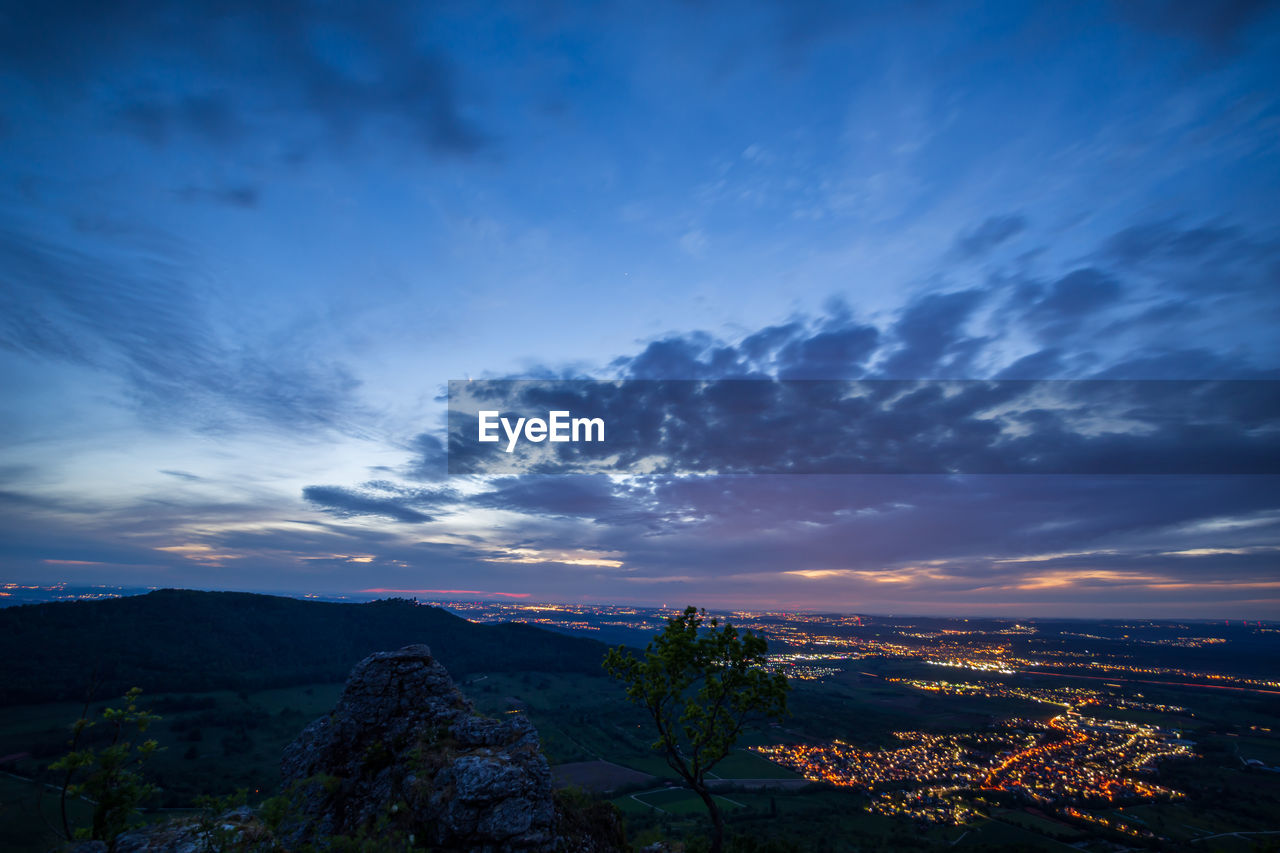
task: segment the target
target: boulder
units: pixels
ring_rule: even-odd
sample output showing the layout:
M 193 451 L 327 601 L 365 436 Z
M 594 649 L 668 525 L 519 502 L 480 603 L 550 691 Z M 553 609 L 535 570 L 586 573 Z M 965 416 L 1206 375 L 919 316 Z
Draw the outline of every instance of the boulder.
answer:
M 514 713 L 495 720 L 478 715 L 425 645 L 416 645 L 372 655 L 355 666 L 334 711 L 310 724 L 286 750 L 281 764 L 288 807 L 279 837 L 286 848 L 337 837 L 390 841 L 396 839 L 441 850 L 490 851 L 550 851 L 555 849 L 555 810 L 549 765 L 539 749 L 537 733 L 523 714 Z

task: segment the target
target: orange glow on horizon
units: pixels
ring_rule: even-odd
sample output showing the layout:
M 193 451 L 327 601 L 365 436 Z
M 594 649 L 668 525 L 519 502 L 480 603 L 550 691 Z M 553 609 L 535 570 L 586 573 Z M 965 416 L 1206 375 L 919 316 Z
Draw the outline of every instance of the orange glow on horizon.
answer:
M 525 598 L 530 597 L 531 593 L 495 592 L 453 589 L 405 589 L 371 588 L 362 590 L 359 592 L 371 594 L 445 595 L 469 595 L 496 596 L 512 598 Z

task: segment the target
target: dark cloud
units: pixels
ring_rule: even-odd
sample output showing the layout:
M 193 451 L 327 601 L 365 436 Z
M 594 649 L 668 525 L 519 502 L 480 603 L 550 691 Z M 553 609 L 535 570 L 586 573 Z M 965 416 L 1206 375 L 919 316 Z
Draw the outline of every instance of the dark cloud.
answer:
M 257 207 L 260 195 L 260 188 L 252 185 L 243 184 L 237 185 L 211 188 L 207 187 L 189 186 L 181 189 L 176 194 L 185 201 L 207 202 L 245 209 L 249 209 Z
M 892 334 L 898 343 L 898 348 L 888 359 L 880 374 L 890 378 L 941 378 L 951 376 L 973 376 L 972 360 L 989 341 L 968 332 L 966 325 L 973 313 L 987 299 L 987 294 L 979 289 L 951 293 L 933 293 L 920 297 L 909 304 L 893 327 Z
M 76 0 L 53 0 L 47 3 L 11 5 L 0 33 L 0 64 L 38 87 L 45 97 L 102 97 L 111 121 L 157 146 L 185 133 L 219 146 L 248 141 L 261 131 L 264 139 L 288 138 L 306 144 L 306 133 L 322 132 L 327 141 L 345 144 L 371 128 L 398 132 L 410 141 L 437 152 L 467 155 L 482 149 L 489 140 L 469 116 L 455 68 L 442 45 L 447 41 L 430 7 L 407 3 L 328 3 L 296 0 L 127 3 L 108 6 Z
M 743 369 L 733 349 L 719 344 L 710 335 L 696 333 L 688 335 L 670 337 L 649 343 L 641 353 L 625 361 L 625 370 L 631 376 L 638 379 L 672 378 L 676 377 L 692 379 L 736 373 Z
M 766 377 L 770 375 L 798 379 L 855 378 L 864 374 L 868 360 L 875 352 L 880 341 L 880 330 L 839 313 L 815 325 L 795 321 L 785 325 L 768 327 L 748 336 L 737 346 L 727 344 L 704 332 L 668 336 L 650 343 L 637 355 L 616 360 L 612 366 L 625 376 L 635 379 L 712 379 Z
M 362 516 L 378 516 L 409 523 L 419 523 L 433 520 L 432 516 L 423 511 L 456 502 L 458 496 L 451 490 L 432 490 L 408 488 L 386 481 L 369 481 L 356 488 L 321 485 L 305 486 L 302 493 L 305 499 L 325 510 L 343 517 Z
M 793 321 L 787 324 L 770 326 L 749 335 L 738 345 L 744 356 L 754 362 L 764 362 L 790 341 L 806 333 L 805 325 L 799 321 Z M 674 378 L 668 374 L 656 378 Z
M 1049 595 L 1060 602 L 1081 588 L 1106 588 L 1136 608 L 1152 593 L 1146 582 L 1247 584 L 1270 580 L 1280 502 L 1273 477 L 951 477 L 910 475 L 846 477 L 656 477 L 625 485 L 614 483 L 614 499 L 636 510 L 606 524 L 591 522 L 592 544 L 621 556 L 623 570 L 576 580 L 578 590 L 599 582 L 601 589 L 618 596 L 632 582 L 658 584 L 654 590 L 700 590 L 709 595 L 730 582 L 738 595 L 792 595 L 805 586 L 854 608 L 884 597 L 888 589 L 907 590 L 906 600 L 957 605 L 960 596 L 992 595 L 995 600 L 1015 601 L 1041 578 L 1061 586 Z M 504 536 L 526 547 L 558 548 L 566 542 L 583 543 L 586 530 L 578 517 L 547 518 L 533 500 L 526 510 L 529 523 L 506 526 Z M 832 572 L 832 578 L 804 579 L 782 575 L 789 570 Z M 1141 578 L 1116 593 L 1117 578 L 1128 574 Z M 893 588 L 877 580 L 896 577 Z M 1102 580 L 1088 578 L 1101 570 Z
M 876 350 L 880 340 L 879 330 L 873 326 L 845 321 L 820 330 L 808 337 L 789 341 L 778 352 L 776 358 L 777 375 L 784 379 L 822 379 L 855 378 L 864 374 L 867 363 Z
M 996 378 L 1015 380 L 1041 380 L 1065 375 L 1062 350 L 1056 348 L 1047 348 L 1021 357 L 998 373 Z
M 1035 282 L 1026 282 L 1016 293 L 1011 307 L 1027 325 L 1031 327 L 1043 341 L 1054 343 L 1069 337 L 1096 321 L 1097 316 L 1118 305 L 1123 297 L 1123 289 L 1118 281 L 1106 272 L 1093 267 L 1086 267 L 1071 272 L 1046 285 Z
M 468 504 L 489 508 L 504 509 L 549 516 L 571 516 L 599 519 L 606 518 L 624 511 L 629 504 L 605 475 L 577 475 L 570 476 L 518 479 L 514 478 L 502 479 L 493 482 L 494 488 L 469 499 Z
M 1182 263 L 1200 260 L 1218 251 L 1240 246 L 1243 236 L 1237 227 L 1206 225 L 1184 228 L 1175 221 L 1165 221 L 1131 226 L 1116 233 L 1104 243 L 1101 254 L 1106 259 L 1123 266 L 1135 266 L 1155 260 L 1168 260 Z
M 1154 482 L 1145 477 L 1002 477 L 874 476 L 851 478 L 774 478 L 708 478 L 666 481 L 654 497 L 677 513 L 696 508 L 699 519 L 696 538 L 712 551 L 721 551 L 721 543 L 738 539 L 745 546 L 738 556 L 745 568 L 765 569 L 771 565 L 836 567 L 867 570 L 941 558 L 969 562 L 973 579 L 1025 574 L 1028 565 L 991 566 L 994 560 L 1056 553 L 1116 550 L 1125 538 L 1132 546 L 1150 536 L 1148 547 L 1181 548 L 1212 537 L 1181 528 L 1205 518 L 1250 516 L 1277 508 L 1274 478 L 1222 478 L 1166 477 Z M 1218 541 L 1241 545 L 1266 541 L 1275 520 L 1256 531 L 1242 530 Z M 651 547 L 668 547 L 656 540 Z
M 1152 291 L 1152 259 L 1175 258 L 1182 274 L 1214 279 L 1225 259 L 1245 256 L 1253 269 L 1271 269 L 1266 240 L 1234 226 L 1183 228 L 1168 224 L 1131 228 L 1117 234 L 1083 266 L 1054 278 L 993 275 L 985 286 L 917 296 L 882 328 L 862 321 L 844 301 L 832 301 L 821 318 L 795 317 L 728 342 L 706 332 L 668 335 L 611 364 L 619 377 L 642 381 L 624 386 L 576 386 L 554 370 L 542 371 L 553 381 L 524 387 L 515 398 L 496 390 L 490 402 L 533 417 L 553 408 L 605 417 L 611 436 L 605 445 L 562 445 L 524 461 L 502 454 L 498 468 L 475 441 L 454 440 L 475 425 L 454 423 L 447 455 L 452 471 L 503 474 L 649 470 L 672 472 L 1050 472 L 1243 473 L 1275 470 L 1276 450 L 1254 426 L 1231 417 L 1214 389 L 1232 388 L 1245 400 L 1273 393 L 1269 384 L 1211 384 L 1207 380 L 1271 380 L 1278 372 L 1256 367 L 1248 351 L 1194 345 L 1199 327 L 1227 321 L 1229 304 Z M 997 382 L 895 384 L 881 379 L 972 378 L 986 373 Z M 1040 349 L 1009 361 L 1008 340 L 1038 341 Z M 869 379 L 854 395 L 843 385 L 782 380 Z M 1057 378 L 1127 380 L 1122 383 L 1035 384 Z M 1201 384 L 1172 385 L 1142 380 L 1202 380 Z
M 1006 242 L 1025 230 L 1028 224 L 1023 216 L 1016 214 L 992 216 L 974 228 L 957 236 L 953 249 L 955 255 L 964 259 L 977 259 L 983 257 L 1000 245 Z
M 1112 234 L 1091 257 L 1095 270 L 1101 270 L 1123 291 L 1109 309 L 1105 304 L 1089 322 L 1094 340 L 1103 347 L 1119 343 L 1127 350 L 1115 360 L 1125 365 L 1119 372 L 1116 364 L 1098 366 L 1105 374 L 1122 376 L 1146 363 L 1155 377 L 1186 376 L 1250 377 L 1264 375 L 1259 366 L 1274 365 L 1280 352 L 1273 337 L 1262 332 L 1270 320 L 1280 321 L 1280 289 L 1275 285 L 1280 271 L 1280 241 L 1273 232 L 1249 230 L 1238 224 L 1215 222 L 1188 225 L 1174 219 L 1137 224 Z M 1103 303 L 1111 294 L 1104 292 L 1090 294 Z
M 33 493 L 5 490 L 0 490 L 0 505 L 4 505 L 13 511 L 36 509 L 46 509 L 62 511 L 76 511 L 85 512 L 90 510 L 78 508 L 71 502 Z
M 874 376 L 933 377 L 944 362 L 948 375 L 965 375 L 968 364 L 989 341 L 968 335 L 964 323 L 987 297 L 981 290 L 970 290 L 956 293 L 927 295 L 909 305 L 887 335 L 874 325 L 859 320 L 843 303 L 833 303 L 825 316 L 815 322 L 801 318 L 750 333 L 735 345 L 720 340 L 706 332 L 672 335 L 649 343 L 638 355 L 616 359 L 611 366 L 621 375 L 631 379 L 657 380 L 678 379 L 752 379 L 773 378 L 805 380 L 852 379 Z M 872 372 L 872 361 L 887 350 L 892 351 L 887 368 Z
M 1121 295 L 1121 287 L 1114 279 L 1098 269 L 1087 268 L 1074 271 L 1055 281 L 1028 312 L 1035 318 L 1051 324 L 1059 319 L 1075 318 L 1097 312 L 1115 303 Z
M 188 133 L 218 145 L 227 145 L 237 141 L 247 129 L 238 117 L 230 96 L 225 91 L 214 94 L 188 95 L 170 99 L 158 95 L 149 99 L 135 98 L 118 105 L 113 112 L 113 118 L 119 126 L 153 145 L 162 146 L 183 133 Z
M 1116 0 L 1115 5 L 1122 19 L 1148 30 L 1197 42 L 1219 58 L 1231 55 L 1239 49 L 1248 31 L 1269 15 L 1273 15 L 1277 6 L 1269 0 L 1221 0 L 1209 4 L 1192 0 Z
M 916 30 L 936 19 L 946 6 L 938 0 L 912 0 L 908 2 L 889 4 L 842 2 L 838 0 L 788 0 L 769 4 L 776 21 L 770 26 L 769 35 L 784 67 L 792 69 L 813 58 L 824 47 L 840 41 L 851 33 L 887 29 L 901 24 Z
M 1280 378 L 1280 369 L 1263 370 L 1234 356 L 1201 347 L 1188 346 L 1168 348 L 1145 347 L 1131 353 L 1125 358 L 1099 372 L 1099 377 L 1109 379 L 1210 379 L 1247 380 Z
M 1116 233 L 1104 243 L 1097 255 L 1098 260 L 1139 281 L 1146 281 L 1177 297 L 1173 304 L 1208 312 L 1223 299 L 1249 297 L 1255 311 L 1280 312 L 1276 283 L 1280 270 L 1280 240 L 1273 235 L 1249 233 L 1239 226 L 1219 223 L 1184 226 L 1175 219 L 1133 226 Z
M 204 478 L 192 473 L 177 470 L 162 469 L 158 472 L 172 477 L 189 482 L 202 481 Z
M 444 442 L 437 435 L 430 433 L 422 433 L 414 437 L 407 448 L 411 454 L 411 461 L 401 474 L 408 479 L 423 482 L 437 482 L 448 476 L 447 467 L 447 449 Z

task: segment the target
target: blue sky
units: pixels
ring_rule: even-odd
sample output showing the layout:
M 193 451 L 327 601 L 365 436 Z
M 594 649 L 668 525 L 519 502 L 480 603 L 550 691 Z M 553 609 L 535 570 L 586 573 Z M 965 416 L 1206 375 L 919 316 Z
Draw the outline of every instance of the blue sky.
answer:
M 1280 14 L 1269 3 L 991 3 L 321 4 L 317 3 L 9 3 L 0 21 L 0 500 L 3 579 L 281 590 L 467 589 L 548 599 L 788 606 L 859 611 L 1277 617 L 1280 495 L 1273 478 L 792 478 L 514 481 L 440 478 L 444 383 L 451 378 L 536 376 L 702 378 L 746 362 L 769 374 L 824 378 L 1276 378 L 1280 362 L 1280 156 Z

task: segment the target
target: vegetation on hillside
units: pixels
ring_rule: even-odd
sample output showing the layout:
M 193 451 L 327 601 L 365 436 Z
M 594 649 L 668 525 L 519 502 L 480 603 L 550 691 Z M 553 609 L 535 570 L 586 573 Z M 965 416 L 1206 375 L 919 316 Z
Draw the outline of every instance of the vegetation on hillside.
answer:
M 136 685 L 149 693 L 245 690 L 344 680 L 353 665 L 372 652 L 425 642 L 456 678 L 476 672 L 528 671 L 597 672 L 605 646 L 592 640 L 561 635 L 520 624 L 479 625 L 438 609 L 399 598 L 365 603 L 329 603 L 247 593 L 159 590 L 146 595 L 101 601 L 48 603 L 0 609 L 0 706 L 67 699 L 81 701 L 92 684 L 95 699 L 118 696 Z
M 66 840 L 89 839 L 106 842 L 113 850 L 117 836 L 139 822 L 138 809 L 157 789 L 155 785 L 145 779 L 142 770 L 148 759 L 158 749 L 158 742 L 151 738 L 135 744 L 134 737 L 145 733 L 160 717 L 139 707 L 138 701 L 141 691 L 135 687 L 126 693 L 121 706 L 103 709 L 100 721 L 89 718 L 87 705 L 72 726 L 71 751 L 50 765 L 50 770 L 61 775 L 60 798 L 60 816 L 62 832 Z M 88 826 L 72 827 L 68 805 L 72 797 L 85 797 L 93 806 L 91 820 Z M 87 736 L 100 722 L 106 741 L 100 746 L 89 745 Z

